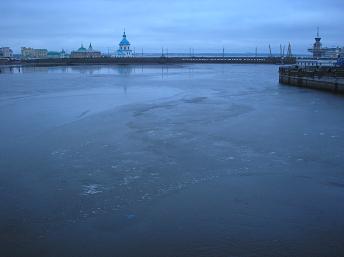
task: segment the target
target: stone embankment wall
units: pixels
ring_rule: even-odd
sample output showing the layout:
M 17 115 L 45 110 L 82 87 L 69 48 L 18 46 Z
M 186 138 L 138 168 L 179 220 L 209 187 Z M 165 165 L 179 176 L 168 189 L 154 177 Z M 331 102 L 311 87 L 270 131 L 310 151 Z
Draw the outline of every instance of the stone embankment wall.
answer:
M 303 87 L 307 88 L 323 90 L 330 91 L 337 93 L 344 93 L 344 68 L 342 67 L 307 67 L 289 66 L 284 67 L 279 67 L 279 80 L 281 84 Z

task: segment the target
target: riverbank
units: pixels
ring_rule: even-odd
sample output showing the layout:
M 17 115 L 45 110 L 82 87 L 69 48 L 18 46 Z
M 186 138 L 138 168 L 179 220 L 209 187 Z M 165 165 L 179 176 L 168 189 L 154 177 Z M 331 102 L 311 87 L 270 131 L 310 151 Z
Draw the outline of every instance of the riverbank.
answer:
M 99 58 L 77 58 L 39 59 L 17 60 L 4 59 L 0 60 L 0 65 L 12 65 L 35 66 L 59 66 L 82 65 L 90 65 L 94 64 L 98 65 L 119 64 L 180 64 L 201 63 L 205 63 L 209 64 L 213 63 L 232 64 L 230 63 L 239 64 L 296 64 L 296 58 L 292 57 L 288 58 L 276 57 L 139 57 L 127 58 L 105 57 Z
M 280 67 L 279 72 L 279 82 L 282 84 L 301 87 L 309 88 L 313 89 L 329 91 L 342 94 L 344 93 L 344 68 L 338 67 L 307 67 L 290 66 L 286 67 Z

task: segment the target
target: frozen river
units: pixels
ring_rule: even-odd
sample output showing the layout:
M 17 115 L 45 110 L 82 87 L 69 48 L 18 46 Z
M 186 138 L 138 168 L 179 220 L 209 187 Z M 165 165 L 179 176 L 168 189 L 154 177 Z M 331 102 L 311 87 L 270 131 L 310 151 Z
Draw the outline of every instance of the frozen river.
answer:
M 0 256 L 67 256 L 165 257 L 216 256 L 224 257 L 279 256 L 344 256 L 344 98 L 336 95 L 278 84 L 278 67 L 270 65 L 187 65 L 183 66 L 101 66 L 0 69 Z

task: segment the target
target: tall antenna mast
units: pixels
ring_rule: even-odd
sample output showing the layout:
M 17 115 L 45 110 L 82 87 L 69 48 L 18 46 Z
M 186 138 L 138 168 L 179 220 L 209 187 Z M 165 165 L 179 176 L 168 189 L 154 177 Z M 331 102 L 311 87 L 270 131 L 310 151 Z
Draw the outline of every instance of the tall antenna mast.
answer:
M 272 53 L 271 46 L 269 43 L 269 49 L 270 57 L 272 57 Z
M 288 48 L 287 57 L 292 57 L 291 43 L 289 42 Z

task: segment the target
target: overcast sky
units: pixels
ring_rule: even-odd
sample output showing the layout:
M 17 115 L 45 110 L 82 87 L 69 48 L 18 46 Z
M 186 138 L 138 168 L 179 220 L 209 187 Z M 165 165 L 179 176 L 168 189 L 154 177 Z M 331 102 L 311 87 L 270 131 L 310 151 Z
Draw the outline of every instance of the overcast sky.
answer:
M 313 43 L 316 32 L 316 27 L 319 26 L 324 45 L 331 46 L 344 45 L 344 0 L 276 0 L 272 1 L 254 0 L 149 0 L 100 0 L 94 1 L 82 0 L 61 0 L 57 1 L 41 0 L 1 0 L 0 7 L 0 46 L 10 46 L 18 53 L 21 46 L 29 46 L 37 48 L 48 48 L 48 50 L 59 50 L 63 48 L 70 51 L 79 47 L 81 43 L 88 44 L 92 42 L 94 48 L 104 51 L 116 49 L 119 42 L 124 28 L 132 45 L 138 51 L 158 51 L 163 47 L 168 48 L 170 52 L 187 52 L 191 46 L 197 51 L 221 51 L 223 46 L 227 52 L 254 52 L 256 45 L 259 52 L 267 52 L 270 43 L 274 52 L 278 52 L 280 44 L 292 43 L 293 51 L 297 53 L 305 53 L 307 48 Z

